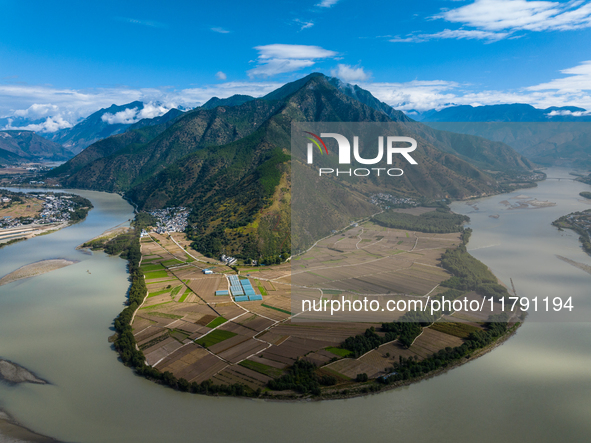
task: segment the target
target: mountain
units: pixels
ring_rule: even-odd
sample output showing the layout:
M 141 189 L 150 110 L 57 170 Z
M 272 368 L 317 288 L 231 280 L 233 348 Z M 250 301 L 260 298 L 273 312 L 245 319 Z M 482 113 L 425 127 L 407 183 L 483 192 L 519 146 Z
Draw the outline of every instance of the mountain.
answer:
M 591 121 L 591 115 L 583 115 L 577 116 L 572 113 L 585 113 L 586 109 L 575 107 L 552 107 L 544 109 L 539 109 L 527 104 L 502 104 L 498 105 L 474 106 L 466 105 L 448 107 L 438 111 L 436 110 L 427 111 L 419 115 L 418 119 L 423 122 L 568 122 L 566 121 L 578 122 Z
M 304 204 L 318 204 L 325 208 L 326 226 L 343 225 L 349 221 L 375 212 L 376 208 L 368 200 L 368 195 L 380 191 L 422 199 L 463 198 L 497 193 L 504 188 L 493 176 L 480 170 L 473 162 L 491 166 L 492 157 L 502 151 L 508 163 L 502 165 L 504 170 L 529 171 L 529 164 L 508 147 L 475 137 L 445 134 L 410 120 L 402 113 L 389 109 L 366 91 L 345 87 L 321 74 L 313 74 L 282 87 L 262 98 L 250 100 L 235 106 L 220 106 L 209 109 L 198 108 L 184 114 L 170 126 L 149 140 L 136 130 L 109 138 L 90 147 L 85 152 L 102 156 L 95 159 L 86 157 L 79 169 L 72 167 L 84 153 L 66 163 L 55 176 L 64 186 L 122 192 L 143 210 L 171 206 L 188 206 L 192 208 L 190 235 L 199 250 L 211 256 L 223 252 L 249 257 L 289 252 L 290 238 L 292 183 L 291 171 L 294 164 L 300 165 L 309 188 Z M 319 194 L 317 172 L 306 166 L 301 158 L 291 156 L 291 122 L 395 122 L 397 133 L 415 137 L 421 149 L 412 153 L 418 164 L 410 168 L 402 157 L 396 158 L 392 167 L 405 166 L 405 176 L 385 184 L 367 177 L 356 181 L 327 180 Z M 345 210 L 336 210 L 335 203 L 344 200 L 350 203 Z M 323 228 L 306 235 L 321 235 Z M 327 156 L 323 161 L 335 161 Z
M 26 161 L 25 159 L 9 151 L 0 148 L 0 165 L 4 166 L 9 165 L 13 165 Z
M 110 156 L 128 146 L 132 150 L 137 146 L 147 143 L 163 132 L 177 120 L 181 117 L 183 113 L 176 109 L 172 109 L 165 115 L 151 119 L 143 119 L 133 125 L 125 133 L 112 136 L 94 143 L 72 159 L 49 172 L 47 177 L 55 177 L 60 176 L 67 177 L 77 172 L 89 163 L 102 158 Z
M 591 168 L 591 122 L 534 122 L 528 123 L 504 122 L 431 122 L 427 124 L 434 128 L 458 133 L 475 135 L 510 146 L 519 153 L 528 158 L 534 163 L 546 166 L 557 165 L 585 168 Z
M 18 130 L 9 130 L 7 131 L 0 131 L 0 149 L 13 153 L 20 158 L 20 161 L 63 161 L 73 157 L 72 153 L 57 143 L 47 140 L 32 131 Z
M 264 101 L 251 101 L 236 107 L 219 107 L 209 110 L 199 108 L 186 113 L 169 128 L 161 134 L 140 144 L 134 139 L 132 143 L 117 151 L 115 155 L 96 160 L 61 181 L 65 184 L 75 187 L 107 190 L 111 192 L 124 192 L 159 172 L 169 165 L 201 147 L 222 145 L 243 138 L 254 131 L 274 113 L 279 105 Z
M 254 97 L 246 95 L 235 94 L 233 96 L 223 99 L 217 97 L 213 97 L 200 107 L 202 109 L 212 109 L 219 106 L 227 106 L 229 107 L 234 106 L 238 106 L 249 101 L 254 100 Z
M 143 120 L 136 123 L 126 123 L 127 120 L 133 119 L 136 113 L 144 109 L 144 103 L 136 101 L 120 106 L 114 104 L 108 108 L 102 108 L 71 128 L 61 130 L 54 133 L 45 134 L 44 136 L 53 141 L 62 145 L 74 153 L 77 154 L 96 141 L 104 139 L 112 135 L 123 133 L 131 127 L 140 124 Z M 154 122 L 155 125 L 178 116 L 179 110 L 173 110 L 160 117 L 160 121 Z M 126 114 L 123 118 L 117 118 L 115 114 L 127 112 L 129 113 L 128 119 Z M 155 120 L 153 119 L 143 119 L 146 120 Z

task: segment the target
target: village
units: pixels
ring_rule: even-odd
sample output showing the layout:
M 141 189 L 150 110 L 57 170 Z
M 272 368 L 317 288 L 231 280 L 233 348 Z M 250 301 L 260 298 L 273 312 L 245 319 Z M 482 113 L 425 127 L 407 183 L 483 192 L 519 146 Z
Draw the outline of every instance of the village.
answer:
M 158 220 L 158 226 L 154 229 L 158 234 L 177 232 L 184 232 L 187 226 L 188 221 L 187 220 L 190 213 L 190 210 L 184 207 L 169 207 L 171 208 L 160 209 L 147 212 Z
M 415 207 L 420 204 L 414 200 L 410 198 L 402 197 L 396 197 L 390 194 L 383 193 L 379 193 L 371 196 L 369 200 L 372 203 L 378 206 L 388 209 L 392 206 Z
M 37 224 L 62 223 L 71 221 L 73 212 L 74 213 L 79 205 L 72 201 L 72 196 L 66 195 L 61 196 L 49 194 L 41 194 L 27 194 L 25 197 L 13 202 L 13 197 L 3 195 L 0 199 L 1 203 L 0 210 L 1 217 L 0 220 L 0 228 L 4 229 L 15 228 L 25 225 Z M 13 215 L 5 215 L 10 213 L 13 206 L 25 205 L 25 209 L 35 209 L 35 206 L 40 207 L 41 210 L 34 214 L 19 211 L 15 206 Z

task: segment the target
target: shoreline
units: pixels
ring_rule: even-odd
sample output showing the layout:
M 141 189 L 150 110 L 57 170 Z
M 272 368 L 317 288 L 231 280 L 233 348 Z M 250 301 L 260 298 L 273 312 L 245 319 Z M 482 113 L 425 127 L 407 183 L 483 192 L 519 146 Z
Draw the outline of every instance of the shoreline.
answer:
M 62 223 L 42 226 L 33 226 L 32 229 L 19 236 L 7 237 L 0 239 L 0 248 L 7 246 L 17 241 L 28 240 L 39 236 L 46 235 L 57 232 L 74 224 L 75 223 L 63 222 Z M 11 233 L 11 231 L 17 232 L 26 230 L 28 225 L 23 225 L 23 227 L 6 229 L 0 229 L 0 237 Z
M 469 363 L 487 354 L 503 344 L 515 335 L 524 322 L 517 323 L 504 335 L 489 345 L 476 351 L 468 358 L 464 357 L 448 366 L 434 371 L 417 378 L 411 380 L 407 380 L 390 385 L 383 385 L 383 388 L 376 392 L 371 392 L 346 395 L 337 395 L 324 398 L 323 396 L 316 398 L 309 398 L 308 401 L 322 401 L 339 400 L 351 398 L 357 398 L 381 393 L 393 390 L 398 388 L 412 385 L 428 379 L 442 375 L 454 369 Z M 277 401 L 290 401 L 278 399 Z M 358 386 L 364 386 L 362 383 Z M 292 400 L 295 401 L 302 401 L 300 400 Z M 273 401 L 273 399 L 268 400 Z
M 121 234 L 129 232 L 132 228 L 129 226 L 121 226 L 130 222 L 125 222 L 123 223 L 108 229 L 99 235 L 93 238 L 82 243 L 75 248 L 76 250 L 87 249 L 91 250 L 93 246 L 84 246 L 101 239 L 109 240 Z
M 56 191 L 61 194 L 78 196 L 90 204 L 88 207 L 81 207 L 85 212 L 83 217 L 74 221 L 70 220 L 64 220 L 60 222 L 54 222 L 50 224 L 37 224 L 33 223 L 29 225 L 23 225 L 13 228 L 0 229 L 0 249 L 23 240 L 28 240 L 40 236 L 54 233 L 78 223 L 85 221 L 93 207 L 90 201 L 75 193 L 70 193 L 66 190 L 60 189 Z M 8 190 L 10 188 L 19 186 L 0 186 L 0 189 Z M 45 190 L 57 192 L 52 188 L 39 188 Z M 21 190 L 16 192 L 24 194 Z M 13 231 L 15 235 L 10 235 Z M 22 186 L 26 189 L 30 188 Z
M 6 411 L 0 408 L 0 441 L 6 441 L 12 443 L 59 443 L 59 441 L 53 438 L 37 433 L 22 425 L 16 420 Z

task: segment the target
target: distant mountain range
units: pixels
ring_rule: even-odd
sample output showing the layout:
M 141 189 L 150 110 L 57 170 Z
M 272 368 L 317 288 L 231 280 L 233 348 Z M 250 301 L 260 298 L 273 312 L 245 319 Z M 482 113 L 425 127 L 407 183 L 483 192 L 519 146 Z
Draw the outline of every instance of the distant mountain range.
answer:
M 414 135 L 422 148 L 413 153 L 419 164 L 408 169 L 404 177 L 386 184 L 363 179 L 352 185 L 335 180 L 325 184 L 321 194 L 309 192 L 307 204 L 323 204 L 332 197 L 352 199 L 349 213 L 327 212 L 334 225 L 372 212 L 376 208 L 367 202 L 367 195 L 376 192 L 386 192 L 419 198 L 461 198 L 491 194 L 504 189 L 498 178 L 482 171 L 487 169 L 520 175 L 530 171 L 534 166 L 508 146 L 473 136 L 446 133 L 415 122 L 372 96 L 369 92 L 320 74 L 313 74 L 284 86 L 259 99 L 246 96 L 235 96 L 225 99 L 215 98 L 202 107 L 97 142 L 48 175 L 64 186 L 124 193 L 142 209 L 159 208 L 169 206 L 189 206 L 193 208 L 190 235 L 198 249 L 211 256 L 224 252 L 252 257 L 288 251 L 290 243 L 285 241 L 290 232 L 290 201 L 291 191 L 290 162 L 299 161 L 290 157 L 291 122 L 397 122 L 401 133 Z M 317 180 L 317 173 L 310 169 L 310 184 Z
M 92 114 L 81 122 L 71 128 L 65 129 L 52 133 L 44 134 L 45 137 L 55 142 L 60 144 L 75 154 L 79 153 L 94 142 L 104 139 L 112 135 L 121 134 L 137 123 L 131 122 L 126 122 L 124 118 L 118 118 L 117 114 L 133 111 L 140 112 L 144 107 L 144 103 L 139 101 L 135 101 L 121 106 L 113 105 L 108 108 L 104 108 Z M 168 118 L 174 118 L 178 113 L 168 113 Z
M 45 139 L 32 131 L 18 130 L 10 130 L 6 131 L 0 131 L 0 148 L 4 153 L 0 152 L 0 156 L 2 163 L 12 164 L 22 162 L 57 161 L 64 161 L 72 158 L 73 154 L 68 150 L 56 143 Z M 13 155 L 5 154 L 7 152 Z
M 591 115 L 583 115 L 587 112 L 585 109 L 577 107 L 551 107 L 544 109 L 539 109 L 527 104 L 499 104 L 501 105 L 472 106 L 468 105 L 454 106 L 449 107 L 439 110 L 432 110 L 417 114 L 416 119 L 423 122 L 591 122 Z
M 478 136 L 507 144 L 535 163 L 546 166 L 557 165 L 591 168 L 591 117 L 585 109 L 576 107 L 552 107 L 544 109 L 538 109 L 526 104 L 510 104 L 473 107 L 469 106 L 455 106 L 436 111 L 429 111 L 418 116 L 426 124 L 436 129 Z

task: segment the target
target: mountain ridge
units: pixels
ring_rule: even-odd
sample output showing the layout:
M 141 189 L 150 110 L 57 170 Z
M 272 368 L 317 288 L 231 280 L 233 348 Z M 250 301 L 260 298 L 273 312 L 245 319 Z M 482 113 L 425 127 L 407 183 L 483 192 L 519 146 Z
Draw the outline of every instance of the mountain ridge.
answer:
M 384 189 L 393 193 L 431 198 L 464 198 L 498 193 L 502 187 L 494 178 L 450 151 L 435 135 L 437 131 L 412 121 L 402 113 L 388 111 L 384 104 L 367 93 L 354 92 L 372 107 L 345 93 L 338 84 L 321 74 L 313 74 L 286 85 L 260 99 L 254 99 L 235 106 L 218 106 L 211 109 L 197 108 L 184 114 L 148 142 L 137 139 L 142 134 L 117 135 L 89 147 L 90 153 L 98 145 L 117 144 L 116 149 L 103 152 L 106 156 L 89 162 L 69 176 L 56 176 L 64 186 L 120 192 L 136 203 L 140 210 L 172 206 L 187 206 L 192 208 L 188 233 L 199 251 L 213 256 L 223 251 L 242 257 L 287 253 L 290 236 L 291 165 L 302 160 L 291 156 L 291 122 L 379 122 L 396 124 L 401 134 L 415 135 L 422 149 L 415 152 L 419 164 L 412 167 L 404 177 L 384 187 L 369 180 L 361 180 L 357 183 L 328 180 L 323 191 L 334 200 L 349 199 L 351 210 L 343 214 L 330 208 L 330 198 L 311 193 L 309 200 L 327 206 L 327 219 L 333 224 L 366 215 L 376 209 L 368 201 L 367 195 Z M 412 132 L 412 125 L 421 125 L 425 138 Z M 522 171 L 529 170 L 528 164 L 516 162 L 516 168 Z M 473 136 L 474 142 L 481 146 L 492 143 Z M 508 154 L 520 159 L 510 148 L 504 147 Z M 311 184 L 318 179 L 309 171 Z M 403 160 L 397 159 L 393 167 L 400 166 Z M 394 122 L 388 113 L 400 120 Z M 76 163 L 76 158 L 67 163 Z

